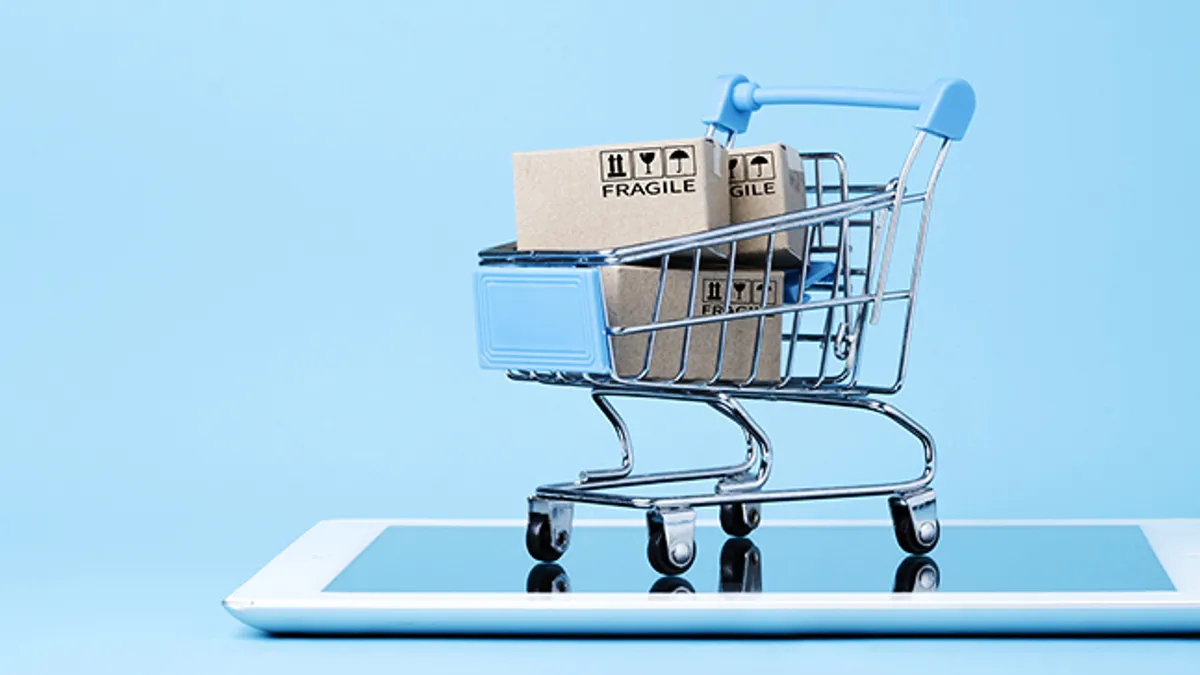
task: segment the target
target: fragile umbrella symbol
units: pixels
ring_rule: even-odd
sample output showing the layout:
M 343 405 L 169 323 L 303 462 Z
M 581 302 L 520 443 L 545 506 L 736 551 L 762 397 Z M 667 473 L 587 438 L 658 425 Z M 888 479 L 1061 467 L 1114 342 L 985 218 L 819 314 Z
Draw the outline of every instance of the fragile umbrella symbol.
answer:
M 690 159 L 689 153 L 685 150 L 681 149 L 677 149 L 669 155 L 668 159 L 676 161 L 676 173 L 682 173 L 682 161 Z
M 768 164 L 769 161 L 766 156 L 758 155 L 750 160 L 750 164 L 756 167 L 757 170 L 756 177 L 761 177 L 762 175 L 764 165 Z

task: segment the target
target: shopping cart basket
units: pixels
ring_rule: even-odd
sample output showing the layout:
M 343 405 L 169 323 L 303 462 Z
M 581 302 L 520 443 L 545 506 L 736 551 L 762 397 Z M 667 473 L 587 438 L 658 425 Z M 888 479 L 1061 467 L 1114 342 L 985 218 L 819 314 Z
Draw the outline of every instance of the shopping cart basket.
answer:
M 540 486 L 530 499 L 526 544 L 532 557 L 549 563 L 562 556 L 570 543 L 574 502 L 646 510 L 649 533 L 648 557 L 655 570 L 668 575 L 685 572 L 695 559 L 695 507 L 719 506 L 721 527 L 731 536 L 747 536 L 761 521 L 761 503 L 887 495 L 897 543 L 909 554 L 931 552 L 940 536 L 934 492 L 935 446 L 929 431 L 880 397 L 897 393 L 904 382 L 922 259 L 935 185 L 952 141 L 962 140 L 975 109 L 974 91 L 964 80 L 940 80 L 926 94 L 850 89 L 765 88 L 735 74 L 719 78 L 718 112 L 706 121 L 709 137 L 723 136 L 727 148 L 746 129 L 752 112 L 767 104 L 816 104 L 917 110 L 917 134 L 896 178 L 882 185 L 849 184 L 844 159 L 837 153 L 803 153 L 807 192 L 816 198 L 811 208 L 675 238 L 597 251 L 523 251 L 510 244 L 482 250 L 476 278 L 476 307 L 480 362 L 484 368 L 504 369 L 513 380 L 586 388 L 617 433 L 623 459 L 616 469 L 583 471 L 574 482 Z M 750 399 L 797 402 L 864 410 L 882 415 L 916 437 L 923 451 L 924 468 L 920 476 L 903 482 L 838 487 L 767 489 L 774 451 L 770 439 L 739 402 Z M 745 461 L 731 466 L 634 475 L 631 435 L 611 402 L 617 396 L 703 402 L 740 426 L 746 441 Z M 739 242 L 766 237 L 766 256 L 752 267 L 766 288 L 777 265 L 775 238 L 791 231 L 804 232 L 807 245 L 789 251 L 800 263 L 785 276 L 785 291 L 770 304 L 765 292 L 756 306 L 731 314 L 731 293 L 725 293 L 723 312 L 696 313 L 697 278 L 717 259 L 728 283 L 748 264 L 737 253 Z M 599 272 L 610 265 L 658 265 L 658 284 L 650 321 L 634 325 L 608 325 Z M 870 383 L 860 368 L 868 325 L 875 325 L 885 304 L 904 313 L 895 367 L 883 383 Z M 749 377 L 723 378 L 729 329 L 734 322 L 756 324 Z M 720 331 L 711 375 L 699 380 L 685 376 L 693 334 Z M 667 320 L 660 315 L 668 269 L 691 274 L 687 315 Z M 671 332 L 683 339 L 674 377 L 651 376 L 655 338 Z M 716 479 L 713 492 L 654 497 L 626 495 L 625 487 Z M 641 372 L 620 374 L 614 362 L 614 341 L 644 335 L 644 357 Z M 912 263 L 901 286 L 889 285 L 889 270 L 900 233 L 914 237 Z M 929 140 L 937 151 L 922 189 L 908 189 L 921 150 Z M 758 372 L 764 344 L 781 339 L 780 376 Z M 902 214 L 920 212 L 917 227 L 901 227 Z

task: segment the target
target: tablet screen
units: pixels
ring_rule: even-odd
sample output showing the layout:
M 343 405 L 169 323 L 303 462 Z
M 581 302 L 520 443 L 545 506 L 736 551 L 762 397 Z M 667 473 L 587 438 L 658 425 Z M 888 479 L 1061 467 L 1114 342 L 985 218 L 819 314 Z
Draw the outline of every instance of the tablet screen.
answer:
M 569 551 L 555 564 L 538 564 L 525 552 L 523 527 L 388 527 L 325 588 L 324 592 L 651 592 L 909 592 L 913 591 L 980 592 L 1077 592 L 1174 591 L 1174 587 L 1138 526 L 945 526 L 937 548 L 927 556 L 907 556 L 897 545 L 889 526 L 763 526 L 744 539 L 727 537 L 718 527 L 701 526 L 696 529 L 697 558 L 691 569 L 679 577 L 665 578 L 653 571 L 646 559 L 647 532 L 644 527 L 576 526 Z

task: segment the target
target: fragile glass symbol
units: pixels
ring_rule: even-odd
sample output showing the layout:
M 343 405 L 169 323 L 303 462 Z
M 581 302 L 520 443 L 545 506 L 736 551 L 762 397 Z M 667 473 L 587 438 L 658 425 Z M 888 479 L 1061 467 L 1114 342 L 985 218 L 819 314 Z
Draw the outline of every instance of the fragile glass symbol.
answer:
M 733 283 L 733 288 L 735 292 L 738 299 L 741 300 L 746 286 L 746 282 L 739 281 Z
M 649 174 L 652 170 L 652 165 L 658 154 L 654 151 L 644 151 L 639 153 L 639 157 L 645 165 L 645 172 Z

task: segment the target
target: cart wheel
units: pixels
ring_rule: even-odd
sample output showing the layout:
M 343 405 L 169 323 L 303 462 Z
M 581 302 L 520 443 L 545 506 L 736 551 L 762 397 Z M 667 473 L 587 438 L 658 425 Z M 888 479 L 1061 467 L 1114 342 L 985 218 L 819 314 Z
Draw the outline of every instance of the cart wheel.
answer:
M 937 590 L 940 584 L 940 570 L 934 560 L 925 556 L 909 556 L 902 561 L 896 571 L 893 590 L 898 593 L 917 592 L 929 592 Z
M 741 538 L 734 538 L 726 541 L 722 548 L 720 556 L 720 593 L 752 593 L 761 592 L 761 553 L 751 540 Z
M 761 506 L 757 504 L 734 503 L 720 505 L 720 522 L 724 532 L 733 537 L 744 537 L 750 534 L 761 522 Z
M 694 535 L 694 512 L 686 509 L 672 512 L 651 512 L 647 518 L 649 533 L 647 552 L 650 564 L 658 573 L 669 576 L 681 574 L 689 569 L 695 560 L 696 546 Z
M 529 554 L 534 558 L 543 562 L 553 562 L 561 558 L 567 549 L 570 541 L 570 535 L 569 530 L 563 529 L 556 531 L 552 526 L 550 515 L 530 512 L 526 533 L 526 544 Z
M 527 576 L 526 590 L 530 593 L 565 593 L 571 590 L 569 578 L 561 566 L 553 563 L 540 563 L 532 568 Z
M 933 490 L 929 489 L 907 495 L 895 495 L 888 500 L 896 538 L 901 548 L 910 554 L 919 555 L 928 553 L 934 549 L 940 538 L 940 526 L 936 512 L 936 503 Z
M 655 594 L 694 594 L 695 590 L 692 584 L 686 579 L 680 577 L 666 576 L 657 580 L 650 589 L 650 593 Z

